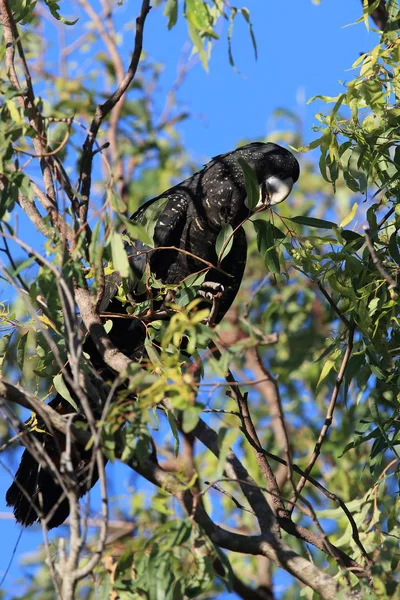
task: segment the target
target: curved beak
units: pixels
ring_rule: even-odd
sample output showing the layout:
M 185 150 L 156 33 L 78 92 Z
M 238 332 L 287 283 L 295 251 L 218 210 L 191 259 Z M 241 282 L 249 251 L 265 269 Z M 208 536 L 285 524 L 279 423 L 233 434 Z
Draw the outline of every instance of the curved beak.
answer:
M 282 180 L 275 176 L 271 176 L 267 178 L 262 186 L 262 200 L 264 205 L 271 206 L 277 204 L 285 200 L 289 195 L 292 189 L 293 185 L 293 179 L 290 177 L 284 180 Z

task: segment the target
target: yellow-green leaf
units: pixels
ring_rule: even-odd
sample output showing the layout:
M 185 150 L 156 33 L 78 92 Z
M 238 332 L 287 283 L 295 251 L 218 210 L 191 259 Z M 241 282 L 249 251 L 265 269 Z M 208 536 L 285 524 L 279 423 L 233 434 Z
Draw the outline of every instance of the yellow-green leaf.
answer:
M 111 235 L 111 241 L 110 239 L 113 265 L 123 278 L 129 276 L 130 270 L 129 263 L 126 251 L 121 236 L 117 233 L 114 230 Z
M 355 202 L 350 212 L 341 222 L 339 226 L 342 227 L 344 227 L 348 225 L 354 218 L 358 208 L 358 204 L 359 203 Z

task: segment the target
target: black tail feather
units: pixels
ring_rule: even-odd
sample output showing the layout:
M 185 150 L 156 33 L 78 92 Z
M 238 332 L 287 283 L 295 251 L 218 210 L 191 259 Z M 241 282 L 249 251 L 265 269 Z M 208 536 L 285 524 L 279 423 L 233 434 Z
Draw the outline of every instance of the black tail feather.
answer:
M 26 448 L 22 455 L 21 461 L 13 482 L 6 494 L 7 505 L 13 507 L 13 512 L 16 520 L 24 526 L 28 526 L 44 518 L 48 529 L 56 527 L 63 523 L 70 513 L 69 502 L 50 468 L 39 464 Z M 71 459 L 73 464 L 75 481 L 78 488 L 78 497 L 82 497 L 94 485 L 98 478 L 98 472 L 96 466 L 91 470 L 92 452 L 72 445 Z M 55 468 L 59 470 L 61 454 L 65 448 L 65 437 L 58 432 L 48 433 L 43 429 L 45 423 L 37 423 L 38 427 L 32 433 L 41 444 L 44 451 L 51 460 Z M 49 403 L 53 408 L 62 414 L 71 412 L 71 406 L 58 395 Z M 90 470 L 94 471 L 90 479 Z
M 65 521 L 69 513 L 69 503 L 67 498 L 62 499 L 63 493 L 62 488 L 55 482 L 51 473 L 47 470 L 40 466 L 27 449 L 24 450 L 21 461 L 13 482 L 6 494 L 6 499 L 7 505 L 13 507 L 14 516 L 18 522 L 25 526 L 29 526 L 39 520 L 39 514 L 46 518 L 49 514 L 53 514 L 47 524 L 48 529 L 56 527 Z
M 69 502 L 64 493 L 62 488 L 55 480 L 50 470 L 38 464 L 38 463 L 26 448 L 22 455 L 21 461 L 13 482 L 6 494 L 6 501 L 8 506 L 12 506 L 14 515 L 17 521 L 26 527 L 40 520 L 40 516 L 46 519 L 46 525 L 49 530 L 60 525 L 67 519 L 70 512 Z M 78 496 L 81 497 L 91 489 L 98 479 L 97 468 L 93 468 L 93 474 L 89 485 L 90 456 L 83 460 L 81 459 L 75 470 L 78 488 Z

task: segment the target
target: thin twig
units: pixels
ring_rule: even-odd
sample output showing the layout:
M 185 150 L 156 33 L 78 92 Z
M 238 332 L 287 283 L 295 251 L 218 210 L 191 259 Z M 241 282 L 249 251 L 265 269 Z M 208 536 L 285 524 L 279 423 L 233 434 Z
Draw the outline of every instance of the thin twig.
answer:
M 390 217 L 395 211 L 395 206 L 392 206 L 386 214 L 385 214 L 377 225 L 377 229 L 379 230 L 382 226 Z
M 285 420 L 283 409 L 281 396 L 278 381 L 269 371 L 264 364 L 261 358 L 258 347 L 254 349 L 254 354 L 256 358 L 256 363 L 259 368 L 273 386 L 274 390 L 274 397 L 276 410 L 283 438 L 283 448 L 286 459 L 287 471 L 287 478 L 291 483 L 294 490 L 295 486 L 293 478 L 292 457 L 292 453 L 291 446 Z
M 304 476 L 301 477 L 296 487 L 296 495 L 298 496 L 301 492 L 314 465 L 320 453 L 322 445 L 332 422 L 337 399 L 339 394 L 344 377 L 346 369 L 352 353 L 355 327 L 352 323 L 349 329 L 348 334 L 348 339 L 346 348 L 331 397 L 328 408 L 324 424 L 321 430 L 312 455 L 304 472 Z
M 244 483 L 237 480 L 237 479 L 231 480 L 233 479 L 224 479 L 220 479 L 217 481 L 210 482 L 205 480 L 204 484 L 212 488 L 226 496 L 234 503 L 237 508 L 241 510 L 249 513 L 255 516 L 255 512 L 241 504 L 234 496 L 225 490 L 217 484 L 225 481 L 228 482 L 234 481 L 240 483 Z M 207 490 L 202 490 L 203 493 Z
M 287 511 L 283 503 L 278 496 L 280 492 L 273 472 L 266 457 L 255 448 L 261 446 L 249 409 L 247 399 L 247 394 L 242 394 L 237 385 L 232 385 L 231 389 L 232 394 L 236 401 L 238 406 L 242 421 L 242 430 L 248 440 L 252 440 L 255 444 L 252 444 L 257 462 L 265 480 L 266 480 L 273 495 L 272 500 L 276 511 L 278 515 L 283 517 L 288 515 Z M 222 356 L 218 348 L 216 347 L 214 342 L 211 342 L 210 349 L 215 359 L 220 360 Z M 225 377 L 227 382 L 236 384 L 236 381 L 231 371 L 228 370 Z
M 95 115 L 91 123 L 89 133 L 83 146 L 83 152 L 81 164 L 80 183 L 81 196 L 82 200 L 79 210 L 79 217 L 81 226 L 86 225 L 87 221 L 88 206 L 91 189 L 91 176 L 93 156 L 93 145 L 102 123 L 105 118 L 116 105 L 125 93 L 132 81 L 136 73 L 139 63 L 142 50 L 144 25 L 147 16 L 150 10 L 150 0 L 142 0 L 140 13 L 136 20 L 136 28 L 134 48 L 129 66 L 123 79 L 111 96 L 104 103 L 97 106 Z
M 323 286 L 321 282 L 318 279 L 317 284 L 318 288 L 327 300 L 330 305 L 345 325 L 349 330 L 351 326 L 350 322 L 340 310 L 336 304 L 328 293 Z
M 377 255 L 370 236 L 370 231 L 368 227 L 364 225 L 365 238 L 368 249 L 373 263 L 382 276 L 388 284 L 388 289 L 390 290 L 394 289 L 398 289 L 398 284 L 391 276 L 383 266 L 382 262 L 380 260 Z

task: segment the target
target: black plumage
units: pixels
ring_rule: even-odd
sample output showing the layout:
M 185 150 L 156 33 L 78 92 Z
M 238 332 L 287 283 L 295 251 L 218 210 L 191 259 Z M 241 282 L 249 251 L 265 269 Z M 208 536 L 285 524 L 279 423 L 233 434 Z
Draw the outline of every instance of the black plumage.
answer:
M 134 277 L 130 283 L 129 293 L 139 300 L 143 298 L 139 283 L 148 265 L 156 278 L 167 284 L 178 284 L 191 275 L 204 269 L 204 261 L 217 265 L 216 242 L 224 222 L 235 230 L 231 250 L 221 263 L 221 270 L 210 268 L 205 277 L 205 288 L 209 283 L 221 291 L 214 322 L 219 322 L 231 305 L 239 289 L 245 267 L 247 251 L 246 235 L 240 224 L 250 215 L 243 171 L 238 159 L 242 157 L 254 171 L 260 186 L 260 205 L 267 207 L 285 200 L 299 176 L 299 165 L 292 153 L 274 143 L 252 143 L 226 154 L 217 156 L 200 171 L 143 205 L 132 217 L 132 221 L 140 224 L 148 220 L 149 216 L 159 204 L 160 210 L 153 227 L 154 251 L 140 241 L 131 240 L 126 247 Z M 37 515 L 30 505 L 29 497 L 40 506 L 44 515 L 53 514 L 47 526 L 56 527 L 64 521 L 69 512 L 68 501 L 62 499 L 62 490 L 45 469 L 40 468 L 26 449 L 14 481 L 6 495 L 7 504 L 13 507 L 16 520 L 27 526 L 37 520 Z M 111 341 L 128 356 L 136 358 L 146 331 L 137 318 L 129 321 L 112 316 L 113 325 L 110 334 Z M 89 453 L 77 448 L 74 456 L 81 496 L 94 484 L 96 474 L 87 485 L 83 484 L 88 473 Z M 109 285 L 102 308 L 111 314 L 124 314 L 126 310 L 122 303 L 113 297 L 116 292 L 115 281 Z M 62 440 L 55 443 L 50 433 L 35 433 L 57 465 L 64 444 Z M 112 374 L 102 361 L 89 337 L 84 344 L 84 349 L 90 356 L 95 367 L 109 379 Z M 71 406 L 58 395 L 50 403 L 61 412 L 70 412 Z M 26 490 L 27 496 L 22 493 L 21 486 Z
M 264 194 L 265 207 L 278 203 L 285 199 L 299 176 L 299 165 L 292 153 L 276 144 L 256 142 L 242 147 L 234 151 L 214 157 L 203 169 L 159 196 L 145 203 L 131 219 L 141 224 L 149 208 L 158 202 L 165 204 L 155 224 L 153 239 L 156 248 L 174 247 L 184 250 L 158 250 L 144 254 L 143 250 L 150 250 L 144 243 L 132 241 L 127 247 L 131 267 L 139 281 L 148 262 L 152 273 L 166 284 L 178 284 L 190 275 L 204 269 L 204 263 L 194 258 L 196 256 L 213 264 L 217 262 L 215 245 L 223 223 L 228 223 L 235 231 L 232 248 L 220 265 L 229 276 L 211 268 L 204 281 L 221 284 L 224 288 L 218 311 L 216 322 L 220 321 L 233 302 L 241 283 L 246 261 L 247 245 L 244 230 L 239 226 L 250 214 L 246 201 L 247 195 L 242 168 L 237 160 L 242 157 L 254 171 Z M 132 282 L 131 291 L 135 295 L 137 282 Z

